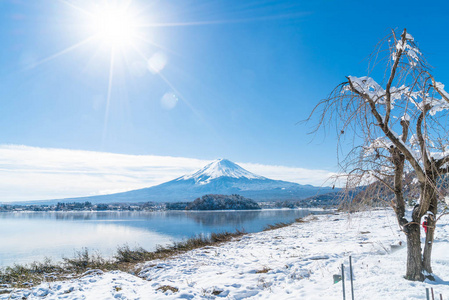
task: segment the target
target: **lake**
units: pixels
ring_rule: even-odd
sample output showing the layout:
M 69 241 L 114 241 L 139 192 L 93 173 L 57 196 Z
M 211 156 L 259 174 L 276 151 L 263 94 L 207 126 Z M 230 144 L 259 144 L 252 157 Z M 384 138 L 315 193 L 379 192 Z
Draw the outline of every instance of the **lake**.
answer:
M 200 234 L 209 234 L 213 232 L 233 231 L 237 229 L 249 232 L 258 232 L 268 225 L 283 222 L 289 222 L 312 213 L 325 213 L 321 211 L 311 211 L 303 209 L 269 209 L 265 210 L 243 211 L 175 211 L 141 212 L 122 211 L 118 212 L 0 212 L 0 267 L 18 263 L 22 264 L 34 261 L 42 261 L 46 256 L 55 261 L 60 261 L 64 257 L 73 257 L 75 252 L 81 250 L 86 247 L 90 250 L 99 252 L 106 257 L 111 257 L 119 246 L 127 244 L 131 247 L 140 246 L 150 251 L 155 249 L 156 245 L 164 245 Z

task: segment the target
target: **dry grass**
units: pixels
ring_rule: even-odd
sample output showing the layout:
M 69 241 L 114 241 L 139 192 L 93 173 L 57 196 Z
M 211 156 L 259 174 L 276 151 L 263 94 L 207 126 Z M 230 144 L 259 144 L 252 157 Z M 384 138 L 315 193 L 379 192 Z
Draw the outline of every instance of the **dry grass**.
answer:
M 268 225 L 262 230 L 264 231 L 268 231 L 289 226 L 295 223 L 305 223 L 318 219 L 314 216 L 310 217 L 310 215 L 309 215 L 307 220 L 305 220 L 302 218 L 296 218 L 294 221 L 286 223 L 284 222 L 277 223 L 273 225 Z
M 215 290 L 215 288 L 212 292 L 212 295 L 217 296 L 219 295 L 224 291 L 220 290 Z
M 118 267 L 117 262 L 113 260 L 103 258 L 100 253 L 96 252 L 92 253 L 86 248 L 82 250 L 76 252 L 73 258 L 63 258 L 63 264 L 64 268 L 76 273 L 84 272 L 88 270 L 95 269 L 105 269 L 110 270 Z
M 163 259 L 195 249 L 207 246 L 215 245 L 229 241 L 233 238 L 241 236 L 247 233 L 241 231 L 237 231 L 232 233 L 228 232 L 218 233 L 213 233 L 207 236 L 203 235 L 196 236 L 167 246 L 157 246 L 155 251 L 151 252 L 139 247 L 132 249 L 127 245 L 118 247 L 113 259 L 106 259 L 96 252 L 92 253 L 86 248 L 80 251 L 76 252 L 72 258 L 63 258 L 63 262 L 55 263 L 49 259 L 45 259 L 43 263 L 37 262 L 22 265 L 16 264 L 11 267 L 0 269 L 0 283 L 7 288 L 1 290 L 2 293 L 9 293 L 10 289 L 21 288 L 27 288 L 39 284 L 44 281 L 50 282 L 60 280 L 75 278 L 90 270 L 100 269 L 104 271 L 117 270 L 133 273 L 136 269 L 138 263 L 149 261 L 156 259 Z
M 213 233 L 209 236 L 199 235 L 179 242 L 175 242 L 171 245 L 165 246 L 157 245 L 155 251 L 150 252 L 140 247 L 131 250 L 127 244 L 117 249 L 117 253 L 114 257 L 118 263 L 132 263 L 148 261 L 156 259 L 163 259 L 192 250 L 199 248 L 218 244 L 229 241 L 233 238 L 246 234 L 245 232 L 237 230 L 238 231 L 232 233 L 228 232 L 218 233 Z
M 107 270 L 120 269 L 119 264 L 115 261 L 102 258 L 98 253 L 91 253 L 86 249 L 76 252 L 73 258 L 63 258 L 62 262 L 56 263 L 47 258 L 42 262 L 35 262 L 23 265 L 15 264 L 13 266 L 0 269 L 0 283 L 11 288 L 28 288 L 44 281 L 49 282 L 67 279 L 71 279 L 79 276 L 83 273 L 89 270 L 100 269 Z
M 263 267 L 263 269 L 259 270 L 256 271 L 256 274 L 259 274 L 268 273 L 271 269 L 267 267 Z
M 268 225 L 262 230 L 264 231 L 268 231 L 277 229 L 289 226 L 293 224 L 294 222 L 287 223 L 281 222 L 279 223 L 277 223 L 273 225 Z
M 164 293 L 168 291 L 170 291 L 174 293 L 178 292 L 179 289 L 178 288 L 167 285 L 163 285 L 165 286 L 162 286 L 156 289 L 156 290 L 160 290 Z

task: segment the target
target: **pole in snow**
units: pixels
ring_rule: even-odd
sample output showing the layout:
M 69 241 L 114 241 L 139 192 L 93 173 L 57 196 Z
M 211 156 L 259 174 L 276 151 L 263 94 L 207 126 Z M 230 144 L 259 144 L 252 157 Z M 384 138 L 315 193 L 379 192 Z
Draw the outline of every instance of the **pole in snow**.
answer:
M 345 285 L 344 280 L 345 282 L 344 273 L 344 266 L 345 265 L 341 264 L 342 278 L 342 282 L 343 296 L 343 300 L 345 300 L 346 299 L 345 294 Z
M 352 258 L 353 257 L 349 256 L 350 271 L 351 287 L 351 292 L 352 300 L 354 300 L 354 296 L 353 281 L 353 275 L 352 262 Z

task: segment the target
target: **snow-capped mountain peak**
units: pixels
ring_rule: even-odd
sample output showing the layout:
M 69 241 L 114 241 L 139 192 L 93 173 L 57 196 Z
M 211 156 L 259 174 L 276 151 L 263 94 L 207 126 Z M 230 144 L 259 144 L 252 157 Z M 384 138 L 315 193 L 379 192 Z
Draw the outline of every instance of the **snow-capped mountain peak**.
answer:
M 198 171 L 192 174 L 183 176 L 156 186 L 114 194 L 89 197 L 75 198 L 72 200 L 81 201 L 90 201 L 94 203 L 139 202 L 183 202 L 192 201 L 207 194 L 219 194 L 226 195 L 237 194 L 258 201 L 270 201 L 304 199 L 304 198 L 338 191 L 338 189 L 326 188 L 321 188 L 310 186 L 305 186 L 295 183 L 271 179 L 251 173 L 238 165 L 226 159 L 219 159 L 210 163 Z M 64 199 L 65 202 L 72 199 Z
M 211 180 L 222 177 L 240 178 L 255 179 L 266 179 L 265 177 L 254 174 L 244 169 L 238 165 L 226 159 L 217 159 L 204 167 L 198 171 L 192 174 L 181 177 L 177 180 L 187 180 L 194 179 L 196 184 L 208 184 Z

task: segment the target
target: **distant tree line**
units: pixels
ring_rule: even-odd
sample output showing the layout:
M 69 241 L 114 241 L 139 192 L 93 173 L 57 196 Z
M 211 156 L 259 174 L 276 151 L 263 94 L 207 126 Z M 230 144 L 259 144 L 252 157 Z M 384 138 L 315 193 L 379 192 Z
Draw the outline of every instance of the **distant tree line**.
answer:
M 173 210 L 237 210 L 250 209 L 275 208 L 322 207 L 326 208 L 340 205 L 342 198 L 337 194 L 326 194 L 299 200 L 290 200 L 266 202 L 255 202 L 255 201 L 236 194 L 230 195 L 219 195 L 209 194 L 198 198 L 191 202 L 159 203 L 152 202 L 138 203 L 111 203 L 107 204 L 103 203 L 94 204 L 88 201 L 84 202 L 59 202 L 55 204 L 30 205 L 10 204 L 6 204 L 0 205 L 0 212 L 17 211 L 150 211 Z
M 151 202 L 139 203 L 118 203 L 106 204 L 102 203 L 98 204 L 93 204 L 88 201 L 84 202 L 59 202 L 56 204 L 31 205 L 7 204 L 0 205 L 0 212 L 15 211 L 150 211 L 161 210 L 165 209 L 165 204 L 155 203 Z

